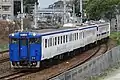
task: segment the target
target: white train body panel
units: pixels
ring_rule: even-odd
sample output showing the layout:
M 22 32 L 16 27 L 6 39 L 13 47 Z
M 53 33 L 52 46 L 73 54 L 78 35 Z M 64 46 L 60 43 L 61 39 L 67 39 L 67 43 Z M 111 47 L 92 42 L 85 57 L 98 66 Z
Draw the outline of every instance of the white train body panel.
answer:
M 72 31 L 73 30 L 69 31 L 69 30 L 65 32 L 57 33 L 48 35 L 42 36 L 42 56 L 41 60 L 53 58 L 52 57 L 65 53 L 66 52 L 74 51 L 73 50 L 81 47 L 85 47 L 85 45 L 87 45 L 91 43 L 94 43 L 97 39 L 97 26 L 93 25 L 95 26 L 90 27 L 92 26 L 85 27 L 77 28 L 76 29 Z M 61 42 L 61 38 L 62 36 L 62 40 Z M 48 44 L 46 45 L 46 41 Z M 54 39 L 57 38 L 57 40 Z M 47 46 L 46 48 L 45 45 Z M 67 35 L 67 39 L 66 37 Z M 58 38 L 59 36 L 59 40 Z
M 99 24 L 98 27 L 98 40 L 100 40 L 109 36 L 110 36 L 110 24 L 108 23 L 104 23 L 106 24 Z

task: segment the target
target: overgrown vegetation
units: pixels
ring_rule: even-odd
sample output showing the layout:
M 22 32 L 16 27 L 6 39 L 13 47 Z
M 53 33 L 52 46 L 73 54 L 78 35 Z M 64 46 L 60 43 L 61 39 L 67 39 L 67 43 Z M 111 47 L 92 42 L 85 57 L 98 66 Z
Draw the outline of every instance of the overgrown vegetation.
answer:
M 98 20 L 102 18 L 106 18 L 110 20 L 113 18 L 115 18 L 115 16 L 117 13 L 116 9 L 120 9 L 120 0 L 89 0 L 88 4 L 87 5 L 86 12 L 89 19 Z
M 8 47 L 9 49 L 8 44 L 0 44 L 0 51 L 3 51 L 8 49 Z

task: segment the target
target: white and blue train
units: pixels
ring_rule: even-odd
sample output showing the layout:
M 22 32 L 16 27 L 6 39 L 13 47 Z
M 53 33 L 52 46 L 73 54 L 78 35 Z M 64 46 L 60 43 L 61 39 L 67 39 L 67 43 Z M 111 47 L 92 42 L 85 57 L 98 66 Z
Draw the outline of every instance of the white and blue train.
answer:
M 110 35 L 110 24 L 105 22 L 103 23 L 98 23 L 90 25 L 86 25 L 73 27 L 70 28 L 70 27 L 65 28 L 65 27 L 57 29 L 49 29 L 35 30 L 31 32 L 19 32 L 11 34 L 9 36 L 10 41 L 9 46 L 9 53 L 10 57 L 11 67 L 16 68 L 40 68 L 40 65 L 42 61 L 53 58 L 53 57 L 58 56 L 62 54 L 67 52 L 71 52 L 76 49 L 85 47 L 86 46 L 90 44 L 96 43 L 96 42 L 101 40 L 103 39 L 107 39 Z

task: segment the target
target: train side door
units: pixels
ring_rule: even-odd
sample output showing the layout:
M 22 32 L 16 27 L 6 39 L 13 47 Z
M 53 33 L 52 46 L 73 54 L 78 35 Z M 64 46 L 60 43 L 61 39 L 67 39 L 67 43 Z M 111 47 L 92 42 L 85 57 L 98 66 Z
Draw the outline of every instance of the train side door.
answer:
M 29 39 L 29 49 L 30 53 L 29 51 L 30 55 L 29 60 L 32 61 L 40 61 L 41 57 L 41 52 L 40 54 L 41 50 L 41 38 L 33 38 Z
M 19 61 L 19 39 L 15 38 L 10 38 L 9 50 L 10 60 L 13 61 Z
M 20 39 L 19 50 L 20 48 L 20 53 L 19 56 L 20 54 L 20 59 L 23 60 L 27 60 L 28 58 L 28 39 L 24 38 L 22 39 Z

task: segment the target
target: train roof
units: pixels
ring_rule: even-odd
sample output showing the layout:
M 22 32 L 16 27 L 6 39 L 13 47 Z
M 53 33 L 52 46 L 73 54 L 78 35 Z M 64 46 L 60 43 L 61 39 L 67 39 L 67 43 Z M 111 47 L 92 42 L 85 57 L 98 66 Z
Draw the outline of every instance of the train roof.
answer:
M 28 38 L 32 37 L 31 38 L 33 37 L 38 37 L 42 35 L 44 36 L 45 35 L 58 34 L 60 33 L 73 31 L 86 29 L 91 28 L 92 28 L 96 27 L 100 24 L 101 26 L 102 23 L 97 23 L 99 24 L 86 25 L 76 25 L 76 27 L 62 27 L 57 29 L 53 28 L 55 29 L 42 29 L 36 30 L 32 30 L 25 32 L 20 32 L 14 33 L 13 32 L 14 36 L 11 34 L 10 33 L 9 37 L 14 37 L 19 38 L 22 36 L 20 35 L 27 34 L 27 36 L 30 36 Z M 102 24 L 105 25 L 106 25 L 106 23 Z M 35 33 L 35 36 L 34 35 Z
M 35 30 L 31 30 L 31 32 L 41 33 L 41 34 L 54 32 L 65 31 L 70 30 L 74 30 L 86 28 L 93 27 L 97 25 L 92 25 L 94 24 L 90 25 L 75 25 L 78 27 L 63 27 L 55 29 L 43 29 Z
M 53 32 L 66 30 L 76 29 L 76 27 L 68 27 L 70 28 L 66 27 L 61 27 L 63 28 L 53 29 L 46 29 L 34 30 L 30 31 L 33 32 L 40 33 L 43 34 L 41 33 Z

